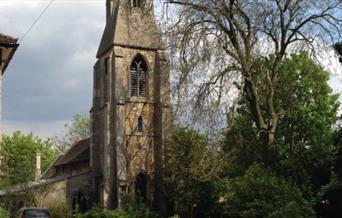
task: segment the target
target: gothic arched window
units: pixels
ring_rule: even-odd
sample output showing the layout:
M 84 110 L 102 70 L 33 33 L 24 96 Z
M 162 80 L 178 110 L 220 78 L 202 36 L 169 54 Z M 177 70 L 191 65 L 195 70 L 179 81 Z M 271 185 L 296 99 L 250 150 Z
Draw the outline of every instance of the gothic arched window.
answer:
M 141 116 L 138 118 L 138 125 L 137 126 L 138 132 L 143 132 L 143 120 Z
M 143 0 L 131 0 L 131 6 L 134 7 L 142 8 L 143 4 Z
M 130 68 L 130 72 L 131 80 L 130 79 L 131 85 L 131 96 L 146 96 L 147 88 L 146 89 L 147 81 L 147 65 L 143 58 L 139 55 L 133 60 L 133 61 Z

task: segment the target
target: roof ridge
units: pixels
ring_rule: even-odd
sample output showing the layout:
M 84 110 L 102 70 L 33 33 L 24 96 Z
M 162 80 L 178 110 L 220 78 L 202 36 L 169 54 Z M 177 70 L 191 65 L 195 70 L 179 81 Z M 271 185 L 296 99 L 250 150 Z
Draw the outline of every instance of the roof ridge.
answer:
M 17 43 L 18 39 L 19 38 L 15 38 L 11 36 L 1 33 L 0 34 L 0 42 L 11 43 Z

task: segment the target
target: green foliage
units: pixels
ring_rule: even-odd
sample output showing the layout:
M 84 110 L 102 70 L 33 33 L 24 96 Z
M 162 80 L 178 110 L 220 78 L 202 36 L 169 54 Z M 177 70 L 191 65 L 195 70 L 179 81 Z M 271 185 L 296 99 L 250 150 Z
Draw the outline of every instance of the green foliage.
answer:
M 316 206 L 316 210 L 317 210 L 320 217 L 323 217 L 336 218 L 340 217 L 340 213 L 342 206 L 342 181 L 333 174 L 330 183 L 327 185 L 322 187 L 319 197 L 320 202 Z
M 41 158 L 42 168 L 43 172 L 50 164 L 52 160 L 54 160 L 58 152 L 53 148 L 51 140 L 42 140 L 35 136 L 31 133 L 26 135 L 19 131 L 15 131 L 12 136 L 3 134 L 1 144 L 1 149 L 0 153 L 2 157 L 1 172 L 3 173 L 1 177 L 1 184 L 5 186 L 10 185 L 21 184 L 34 179 L 35 173 L 35 161 L 36 153 L 39 152 L 41 153 Z
M 329 177 L 329 168 L 333 160 L 334 149 L 332 145 L 332 135 L 334 126 L 337 120 L 337 113 L 339 105 L 338 99 L 338 95 L 332 93 L 332 89 L 328 86 L 329 74 L 321 66 L 312 61 L 307 53 L 299 53 L 285 59 L 279 70 L 279 79 L 277 88 L 275 94 L 275 104 L 278 108 L 282 108 L 283 112 L 278 123 L 276 135 L 276 145 L 272 148 L 266 148 L 259 144 L 257 139 L 260 135 L 255 128 L 246 102 L 242 100 L 237 116 L 230 125 L 226 135 L 223 150 L 227 152 L 230 159 L 238 169 L 237 171 L 241 173 L 254 161 L 261 162 L 266 159 L 270 151 L 276 153 L 272 167 L 282 168 L 284 175 L 291 176 L 298 182 L 302 184 L 309 182 L 313 182 L 317 187 L 328 182 L 320 179 Z M 259 67 L 265 70 L 269 67 L 267 61 L 260 61 Z M 259 83 L 259 90 L 263 90 L 263 84 Z M 328 175 L 320 175 L 324 172 L 328 172 Z M 314 180 L 308 182 L 309 178 Z M 267 113 L 266 109 L 263 113 Z
M 230 176 L 242 175 L 249 166 L 256 162 L 262 162 L 264 154 L 262 149 L 263 145 L 258 139 L 256 131 L 253 127 L 253 123 L 252 119 L 250 115 L 247 111 L 247 105 L 242 104 L 238 111 L 239 115 L 235 117 L 233 121 L 228 128 L 224 140 L 222 144 L 222 151 L 226 154 L 224 174 Z
M 68 150 L 72 145 L 80 140 L 90 137 L 90 118 L 88 115 L 76 113 L 73 117 L 70 123 L 65 124 L 60 136 L 56 136 L 54 139 L 54 143 L 57 148 L 62 152 L 64 152 Z
M 136 197 L 135 195 L 125 195 L 122 202 L 123 206 L 123 208 L 125 212 L 126 213 L 132 217 L 139 218 L 156 218 L 158 217 L 157 214 L 156 214 L 148 209 L 141 199 Z
M 246 101 L 241 101 L 235 118 L 230 122 L 225 135 L 225 139 L 221 148 L 226 154 L 226 166 L 224 175 L 233 176 L 240 176 L 255 162 L 265 164 L 278 174 L 296 183 L 301 189 L 303 196 L 316 204 L 316 212 L 318 207 L 327 206 L 320 203 L 322 199 L 319 195 L 321 188 L 329 184 L 331 176 L 331 170 L 334 166 L 337 176 L 341 170 L 340 164 L 342 159 L 342 150 L 338 146 L 342 133 L 333 133 L 337 120 L 337 113 L 339 106 L 338 95 L 334 94 L 328 83 L 329 73 L 311 59 L 307 53 L 301 53 L 292 55 L 285 59 L 279 69 L 279 75 L 275 92 L 275 105 L 277 111 L 283 110 L 279 120 L 275 134 L 276 142 L 272 147 L 266 147 L 258 140 L 261 134 L 255 127 Z M 258 89 L 261 101 L 265 101 L 264 95 L 267 89 L 263 82 L 265 74 L 259 74 L 254 78 L 258 85 Z M 256 64 L 256 68 L 266 71 L 271 69 L 266 60 L 260 60 Z M 262 113 L 269 113 L 264 108 Z M 271 155 L 272 161 L 267 161 Z
M 316 210 L 319 217 L 323 217 L 336 218 L 340 216 L 340 212 L 342 207 L 342 127 L 340 122 L 334 134 L 333 141 L 334 147 L 335 145 L 336 153 L 335 158 L 333 166 L 333 171 L 330 182 L 326 185 L 322 187 L 318 198 L 318 202 L 319 202 L 316 206 Z
M 329 183 L 330 172 L 334 159 L 334 149 L 332 141 L 333 137 L 334 127 L 337 121 L 337 114 L 339 106 L 338 95 L 333 93 L 328 83 L 329 77 L 329 73 L 323 69 L 324 68 L 311 60 L 307 53 L 293 55 L 289 58 L 285 59 L 280 71 L 285 75 L 280 77 L 279 84 L 287 84 L 282 86 L 276 91 L 277 100 L 277 104 L 285 110 L 284 114 L 278 125 L 277 140 L 279 157 L 282 168 L 283 175 L 292 177 L 299 185 L 307 186 L 308 192 L 311 188 L 314 193 L 319 191 L 320 187 Z
M 55 202 L 54 204 L 47 206 L 48 209 L 50 213 L 51 217 L 56 218 L 72 218 L 72 213 L 66 202 Z
M 124 211 L 114 210 L 115 211 L 109 210 L 103 211 L 101 210 L 95 209 L 83 214 L 78 214 L 73 217 L 78 218 L 130 218 L 131 216 Z
M 301 191 L 293 183 L 289 182 L 283 178 L 279 177 L 267 170 L 263 169 L 258 165 L 253 165 L 246 171 L 245 175 L 231 179 L 224 179 L 219 182 L 217 186 L 221 194 L 220 204 L 222 213 L 221 217 L 234 218 L 241 217 L 251 218 L 255 217 L 276 218 L 293 218 L 291 217 L 301 218 L 314 217 L 314 213 L 309 202 L 303 198 Z
M 334 172 L 338 179 L 342 181 L 342 123 L 340 123 L 339 124 L 334 134 L 333 141 L 334 146 L 336 150 L 336 154 L 334 164 Z M 341 122 L 341 120 L 339 121 Z
M 74 217 L 77 218 L 158 218 L 159 216 L 153 212 L 148 209 L 145 204 L 131 196 L 125 196 L 124 200 L 123 201 L 124 209 L 122 210 L 106 210 L 104 211 L 97 208 L 94 209 L 86 213 L 82 214 L 78 214 Z
M 339 95 L 333 93 L 328 83 L 329 77 L 329 73 L 324 70 L 320 65 L 315 64 L 306 53 L 294 55 L 284 61 L 281 71 L 285 75 L 280 78 L 279 83 L 284 84 L 277 92 L 278 99 L 277 104 L 286 110 L 282 119 L 282 125 L 279 126 L 281 136 L 285 138 L 279 138 L 278 143 L 296 144 L 300 143 L 305 145 L 322 144 L 330 143 L 333 127 L 337 121 L 337 111 L 340 104 L 338 100 Z
M 9 215 L 7 211 L 0 207 L 0 218 L 9 218 Z
M 190 217 L 194 214 L 201 214 L 204 218 L 209 209 L 214 203 L 216 198 L 212 181 L 218 179 L 221 167 L 220 158 L 217 151 L 209 147 L 208 141 L 206 136 L 190 129 L 177 127 L 173 129 L 171 141 L 165 146 L 166 151 L 165 160 L 166 158 L 164 180 L 166 194 L 166 198 L 168 201 L 168 208 L 174 208 L 174 210 L 169 210 L 170 214 L 177 213 L 184 217 Z

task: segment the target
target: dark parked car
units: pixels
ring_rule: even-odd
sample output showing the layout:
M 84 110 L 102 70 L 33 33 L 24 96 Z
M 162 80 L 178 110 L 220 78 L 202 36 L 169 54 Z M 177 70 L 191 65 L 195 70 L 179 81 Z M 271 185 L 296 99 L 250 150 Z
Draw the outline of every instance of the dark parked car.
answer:
M 43 208 L 23 208 L 21 209 L 20 209 L 18 213 L 19 213 L 19 218 L 51 218 L 50 214 L 48 210 Z

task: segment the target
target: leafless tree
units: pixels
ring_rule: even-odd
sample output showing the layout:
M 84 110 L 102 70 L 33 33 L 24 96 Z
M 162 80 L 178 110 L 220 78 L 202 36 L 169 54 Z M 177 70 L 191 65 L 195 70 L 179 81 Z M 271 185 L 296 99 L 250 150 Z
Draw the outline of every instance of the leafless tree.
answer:
M 222 104 L 222 99 L 231 96 L 231 87 L 233 83 L 243 98 L 248 102 L 251 114 L 261 140 L 265 145 L 269 146 L 275 144 L 275 137 L 278 121 L 285 112 L 276 106 L 274 97 L 277 87 L 284 85 L 278 83 L 279 69 L 284 58 L 290 53 L 305 49 L 314 50 L 316 44 L 330 45 L 341 38 L 342 18 L 342 0 L 334 0 L 319 1 L 313 0 L 166 0 L 165 5 L 170 8 L 167 12 L 168 21 L 173 23 L 168 29 L 168 40 L 171 45 L 169 49 L 171 56 L 176 58 L 179 64 L 177 80 L 177 86 L 181 96 L 187 91 L 195 94 L 194 102 L 197 106 L 209 106 L 209 112 L 213 104 L 224 106 L 228 103 Z M 268 68 L 258 67 L 257 62 L 262 59 L 266 61 Z M 264 88 L 260 90 L 260 82 Z

